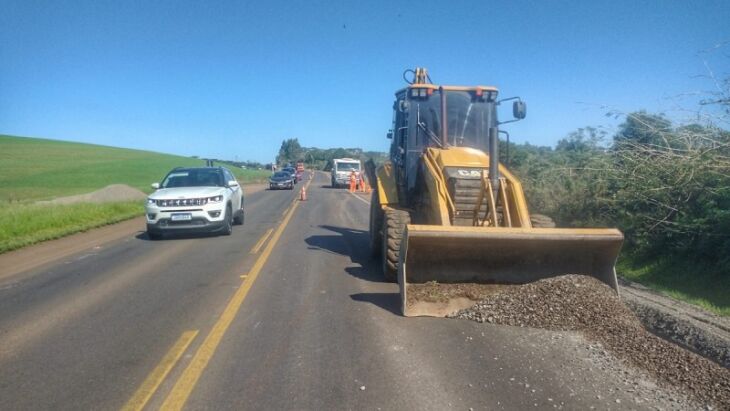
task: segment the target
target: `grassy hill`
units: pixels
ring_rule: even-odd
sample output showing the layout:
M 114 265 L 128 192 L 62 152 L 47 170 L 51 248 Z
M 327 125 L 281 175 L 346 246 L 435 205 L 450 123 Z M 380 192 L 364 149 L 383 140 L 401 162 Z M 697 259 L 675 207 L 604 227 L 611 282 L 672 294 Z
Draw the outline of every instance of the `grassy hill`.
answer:
M 52 239 L 142 215 L 144 206 L 139 202 L 127 202 L 96 204 L 54 205 L 38 205 L 35 201 L 91 192 L 111 184 L 126 184 L 146 192 L 151 192 L 150 183 L 161 180 L 170 169 L 179 166 L 204 166 L 204 160 L 153 152 L 61 141 L 0 135 L 0 253 L 8 251 L 41 241 Z M 264 181 L 270 173 L 265 170 L 244 170 L 228 166 L 241 183 Z
M 126 184 L 144 191 L 149 191 L 150 182 L 158 181 L 171 169 L 177 166 L 203 166 L 205 161 L 192 158 L 152 152 L 62 141 L 0 135 L 0 201 L 17 201 L 38 200 L 90 192 L 114 183 Z M 256 170 L 245 170 L 229 167 L 237 176 L 242 183 L 265 179 L 269 172 Z

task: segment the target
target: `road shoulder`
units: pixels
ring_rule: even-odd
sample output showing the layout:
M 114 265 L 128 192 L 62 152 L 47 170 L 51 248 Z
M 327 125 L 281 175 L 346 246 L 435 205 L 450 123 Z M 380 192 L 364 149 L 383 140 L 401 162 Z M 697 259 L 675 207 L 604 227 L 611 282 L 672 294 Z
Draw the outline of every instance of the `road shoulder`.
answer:
M 142 232 L 145 226 L 144 216 L 74 234 L 57 239 L 43 242 L 5 253 L 0 254 L 0 266 L 2 270 L 0 274 L 0 281 L 4 280 L 18 274 L 41 267 L 82 251 L 96 247 Z
M 639 284 L 621 278 L 620 282 L 622 299 L 637 316 L 645 327 L 653 333 L 699 354 L 725 367 L 730 369 L 730 320 L 717 315 L 690 304 L 663 295 Z

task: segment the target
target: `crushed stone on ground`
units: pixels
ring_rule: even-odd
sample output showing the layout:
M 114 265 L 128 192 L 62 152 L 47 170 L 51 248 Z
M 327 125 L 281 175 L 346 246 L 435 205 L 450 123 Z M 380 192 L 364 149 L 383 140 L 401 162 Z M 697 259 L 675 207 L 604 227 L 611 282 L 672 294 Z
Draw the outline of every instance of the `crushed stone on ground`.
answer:
M 670 298 L 643 286 L 623 279 L 619 279 L 622 302 L 628 306 L 640 320 L 646 329 L 659 336 L 675 343 L 714 361 L 724 367 L 730 369 L 730 318 L 723 317 L 683 302 Z
M 514 285 L 496 284 L 483 284 L 465 283 L 443 284 L 434 281 L 430 281 L 422 284 L 408 284 L 407 303 L 410 306 L 417 302 L 425 301 L 434 303 L 443 302 L 447 302 L 451 299 L 460 297 L 467 298 L 474 301 L 479 301 L 505 288 L 511 287 L 515 287 Z
M 703 404 L 730 409 L 730 370 L 654 335 L 645 330 L 638 318 L 620 300 L 612 289 L 593 277 L 578 275 L 565 275 L 514 287 L 506 287 L 484 298 L 473 307 L 458 312 L 450 316 L 479 322 L 562 331 L 581 331 L 590 339 L 598 342 L 617 357 L 631 365 L 647 371 L 661 384 L 683 388 L 690 397 Z

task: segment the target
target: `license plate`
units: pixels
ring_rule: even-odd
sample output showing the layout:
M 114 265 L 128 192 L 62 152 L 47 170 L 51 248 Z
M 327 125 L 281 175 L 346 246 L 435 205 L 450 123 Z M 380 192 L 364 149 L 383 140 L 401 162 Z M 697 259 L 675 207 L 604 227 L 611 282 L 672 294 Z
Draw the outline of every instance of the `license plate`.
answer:
M 171 220 L 174 221 L 184 221 L 191 220 L 193 216 L 189 213 L 177 213 L 171 215 Z

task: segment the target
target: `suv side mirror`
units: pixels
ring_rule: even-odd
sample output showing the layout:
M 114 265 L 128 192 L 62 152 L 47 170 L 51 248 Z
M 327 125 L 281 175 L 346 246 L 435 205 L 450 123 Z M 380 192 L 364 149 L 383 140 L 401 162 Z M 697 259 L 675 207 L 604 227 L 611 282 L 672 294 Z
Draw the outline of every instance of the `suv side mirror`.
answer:
M 393 131 L 391 130 L 389 130 L 386 136 L 388 139 L 392 139 L 393 137 Z
M 513 116 L 517 119 L 524 119 L 526 116 L 526 103 L 520 100 L 518 100 L 513 103 Z
M 235 180 L 229 180 L 227 184 L 228 187 L 235 187 L 239 186 L 239 183 Z
M 156 190 L 160 188 L 160 184 L 158 183 L 153 183 L 152 182 L 151 187 Z

